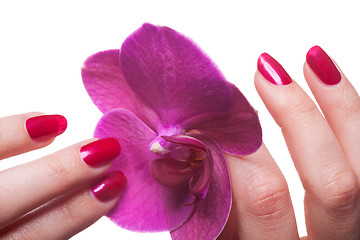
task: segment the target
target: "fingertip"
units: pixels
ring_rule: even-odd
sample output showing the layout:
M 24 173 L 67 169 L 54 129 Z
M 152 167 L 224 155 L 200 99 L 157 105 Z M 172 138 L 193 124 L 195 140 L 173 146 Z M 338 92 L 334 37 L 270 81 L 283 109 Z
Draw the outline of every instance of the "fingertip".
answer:
M 121 151 L 121 147 L 119 141 L 114 138 L 106 138 L 102 139 L 98 139 L 94 141 L 82 146 L 79 151 L 81 159 L 89 166 L 92 167 L 97 167 L 105 165 L 112 161 L 119 155 Z
M 92 188 L 92 192 L 94 196 L 98 201 L 103 202 L 108 202 L 115 199 L 120 197 L 120 195 L 123 191 L 127 183 L 127 179 L 124 173 L 120 171 L 117 171 L 109 173 L 101 178 L 94 184 Z
M 341 80 L 342 79 L 342 75 L 340 70 L 335 63 L 331 57 L 319 46 L 316 45 L 313 47 L 307 52 L 306 57 L 306 61 L 309 67 L 312 71 L 317 77 L 320 81 L 327 85 L 334 85 L 338 84 Z
M 0 159 L 2 159 L 13 156 L 44 147 L 50 144 L 54 141 L 55 137 L 63 133 L 67 127 L 67 122 L 65 117 L 61 115 L 48 115 L 38 112 L 31 112 L 27 113 L 0 118 L 1 133 L 0 138 L 2 146 L 0 150 Z
M 44 141 L 55 138 L 55 137 L 60 135 L 66 130 L 67 126 L 67 121 L 65 117 L 61 115 L 38 115 L 28 118 L 25 122 L 25 127 L 28 134 L 30 138 L 34 141 Z
M 258 70 L 264 77 L 264 78 L 270 82 L 275 85 L 281 85 L 279 86 L 291 84 L 292 80 L 289 75 L 279 62 L 276 61 L 273 57 L 266 53 L 264 53 L 259 56 L 257 64 Z

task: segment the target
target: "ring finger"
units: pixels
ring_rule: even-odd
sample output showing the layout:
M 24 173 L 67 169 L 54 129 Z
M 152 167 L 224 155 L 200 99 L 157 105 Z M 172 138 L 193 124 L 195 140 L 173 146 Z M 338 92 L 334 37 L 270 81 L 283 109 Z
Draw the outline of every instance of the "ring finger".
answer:
M 72 192 L 57 198 L 24 216 L 13 223 L 0 230 L 0 239 L 67 239 L 79 232 L 93 223 L 110 210 L 116 203 L 121 191 L 125 187 L 126 181 L 125 176 L 120 172 L 113 172 L 101 178 L 93 186 L 90 192 L 87 186 L 80 191 Z

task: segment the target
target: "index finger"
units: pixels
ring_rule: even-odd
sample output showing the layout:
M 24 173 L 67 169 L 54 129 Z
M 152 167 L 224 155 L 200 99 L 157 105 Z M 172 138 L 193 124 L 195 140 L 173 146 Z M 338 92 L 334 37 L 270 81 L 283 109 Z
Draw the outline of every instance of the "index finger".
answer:
M 40 113 L 33 112 L 29 113 L 0 118 L 0 159 L 2 159 L 44 147 L 48 145 L 53 141 L 55 137 L 61 134 L 66 130 L 67 124 L 66 118 L 60 115 L 44 115 Z

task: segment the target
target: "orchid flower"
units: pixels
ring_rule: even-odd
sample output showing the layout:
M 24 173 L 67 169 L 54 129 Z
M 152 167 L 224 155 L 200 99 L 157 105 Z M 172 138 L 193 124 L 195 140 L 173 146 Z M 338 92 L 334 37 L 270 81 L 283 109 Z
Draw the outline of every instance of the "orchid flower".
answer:
M 114 137 L 119 141 L 122 147 L 122 152 L 109 171 L 120 170 L 127 176 L 128 184 L 117 204 L 108 215 L 113 222 L 126 229 L 143 232 L 170 231 L 172 239 L 215 239 L 222 231 L 227 221 L 232 203 L 230 178 L 224 152 L 235 155 L 247 155 L 257 150 L 261 144 L 261 129 L 257 114 L 239 90 L 225 79 L 213 62 L 189 39 L 170 28 L 144 24 L 123 42 L 121 49 L 109 50 L 97 53 L 87 59 L 82 67 L 82 76 L 85 87 L 93 102 L 104 114 L 97 126 L 94 135 L 99 138 Z

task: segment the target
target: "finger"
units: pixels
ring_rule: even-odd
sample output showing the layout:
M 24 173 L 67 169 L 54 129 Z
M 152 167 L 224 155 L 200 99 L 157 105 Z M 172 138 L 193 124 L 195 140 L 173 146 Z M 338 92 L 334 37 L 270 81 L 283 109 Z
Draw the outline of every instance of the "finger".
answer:
M 313 239 L 349 239 L 350 230 L 358 226 L 358 212 L 360 208 L 359 203 L 358 182 L 350 164 L 346 158 L 334 134 L 328 124 L 312 101 L 300 87 L 290 78 L 282 67 L 272 58 L 266 54 L 262 54 L 259 59 L 258 71 L 255 77 L 255 84 L 258 92 L 272 116 L 281 128 L 295 165 L 298 171 L 305 190 L 305 201 L 306 207 L 305 211 L 308 234 Z M 277 83 L 270 81 L 272 77 L 278 79 Z M 279 86 L 278 82 L 286 84 Z
M 42 115 L 39 113 L 28 113 L 26 114 L 16 115 L 3 118 L 0 119 L 0 159 L 2 159 L 47 146 L 53 141 L 55 136 L 62 134 L 65 130 L 67 126 L 66 119 L 60 115 Z
M 113 172 L 98 180 L 93 187 L 91 191 L 84 190 L 76 194 L 69 194 L 63 197 L 56 199 L 25 216 L 12 224 L 0 230 L 0 239 L 67 239 L 89 226 L 110 210 L 114 206 L 126 184 L 126 178 L 122 172 Z
M 274 239 L 280 240 L 299 239 L 295 217 L 288 189 L 287 184 L 281 172 L 264 145 L 255 153 L 248 156 L 238 157 L 227 155 L 233 191 L 233 206 L 231 216 L 237 216 L 237 219 L 230 219 L 220 239 L 233 239 L 235 234 L 239 237 L 234 239 Z M 231 226 L 235 223 L 236 226 Z
M 360 99 L 358 94 L 354 88 L 341 71 L 321 48 L 316 46 L 309 50 L 307 57 L 307 61 L 304 65 L 304 72 L 305 78 L 321 109 L 342 147 L 347 157 L 350 161 L 359 179 L 360 177 L 360 150 L 357 145 L 360 141 Z
M 90 140 L 76 144 L 58 152 L 38 160 L 3 171 L 0 175 L 0 227 L 8 223 L 57 196 L 97 177 L 105 172 L 110 167 L 110 161 L 114 159 L 120 152 L 120 146 L 116 139 L 111 138 L 94 141 Z

